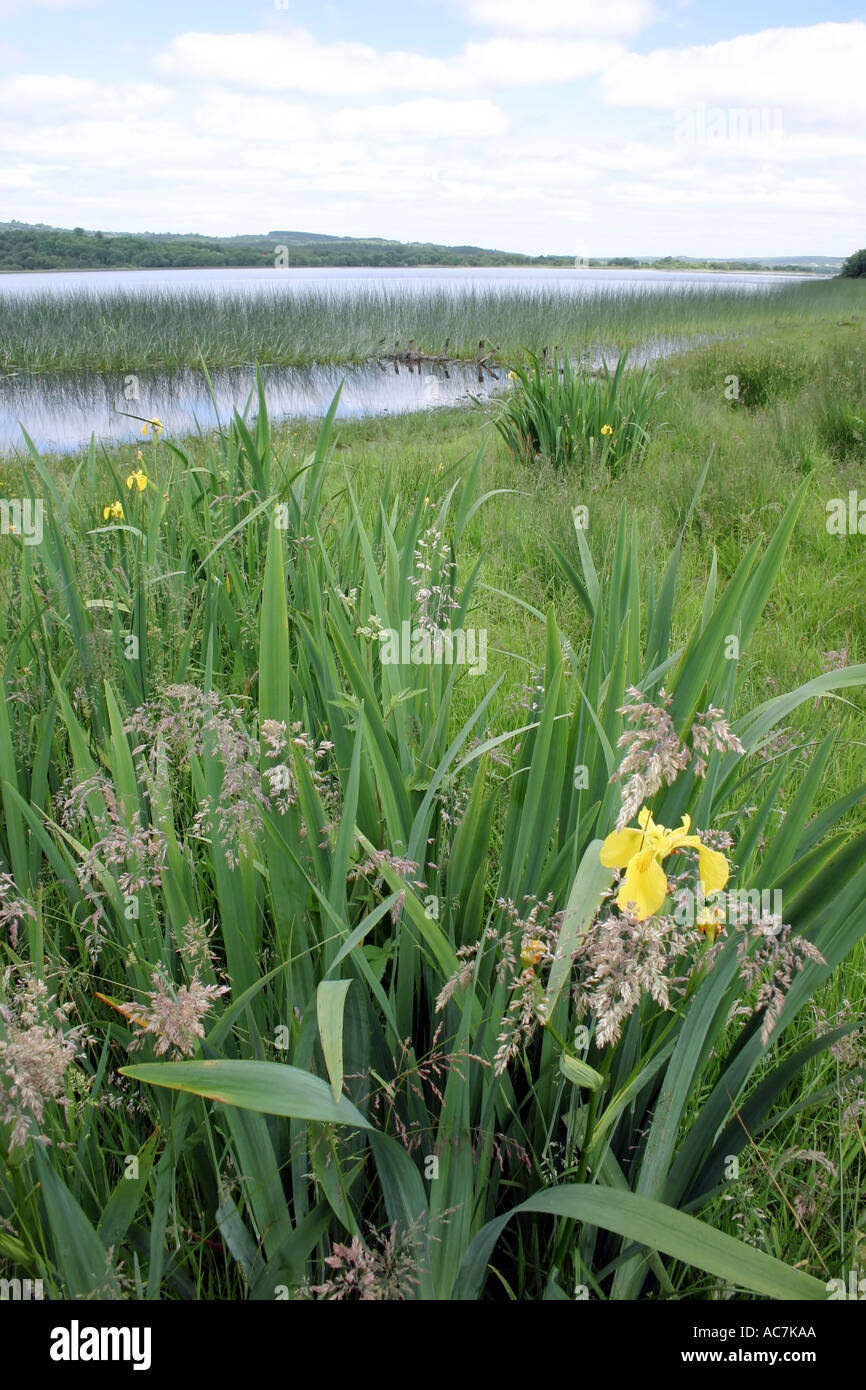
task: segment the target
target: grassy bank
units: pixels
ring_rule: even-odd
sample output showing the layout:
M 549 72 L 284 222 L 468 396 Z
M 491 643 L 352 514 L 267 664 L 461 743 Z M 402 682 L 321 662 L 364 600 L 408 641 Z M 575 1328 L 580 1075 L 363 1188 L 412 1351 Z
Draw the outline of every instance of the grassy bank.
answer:
M 0 545 L 4 701 L 0 702 L 3 1007 L 0 1026 L 0 1263 L 69 1296 L 497 1298 L 814 1298 L 864 1259 L 866 1151 L 862 1111 L 865 908 L 863 535 L 827 532 L 827 500 L 866 490 L 866 330 L 836 285 L 811 285 L 776 304 L 738 301 L 764 328 L 723 343 L 665 362 L 640 463 L 564 472 L 542 458 L 518 465 L 483 412 L 457 411 L 323 427 L 255 423 L 185 442 L 150 437 L 142 446 L 0 467 L 3 493 L 46 499 L 44 543 Z M 600 848 L 617 824 L 630 685 L 660 712 L 668 690 L 672 723 L 658 743 L 679 760 L 666 782 L 646 772 L 643 800 L 663 827 L 686 815 L 728 861 L 732 889 L 779 891 L 788 936 L 673 925 L 671 901 L 637 924 L 617 910 Z M 487 633 L 487 669 L 387 661 L 375 630 L 421 619 Z M 704 768 L 687 757 L 701 713 L 722 709 L 744 750 L 720 727 Z M 26 1098 L 8 1085 L 41 1044 Z M 681 853 L 664 865 L 683 888 L 692 863 Z
M 517 290 L 427 291 L 412 295 L 376 289 L 339 297 L 324 291 L 248 295 L 239 293 L 78 292 L 65 294 L 0 294 L 0 371 L 134 371 L 147 368 L 177 368 L 205 361 L 212 368 L 255 362 L 288 365 L 312 362 L 358 362 L 410 343 L 421 352 L 440 353 L 447 339 L 452 357 L 473 358 L 482 339 L 506 361 L 525 348 L 537 352 L 554 345 L 576 352 L 675 342 L 700 335 L 734 333 L 786 324 L 832 324 L 842 317 L 861 321 L 866 307 L 866 291 L 860 282 L 836 280 L 814 282 L 785 282 L 746 292 L 729 286 L 674 286 L 659 294 L 632 287 L 578 298 L 552 289 Z

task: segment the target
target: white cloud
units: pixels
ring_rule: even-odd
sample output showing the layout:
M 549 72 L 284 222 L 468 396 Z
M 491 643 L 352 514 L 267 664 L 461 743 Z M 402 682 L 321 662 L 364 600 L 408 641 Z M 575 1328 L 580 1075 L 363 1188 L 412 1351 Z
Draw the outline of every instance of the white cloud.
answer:
M 409 134 L 421 135 L 432 141 L 442 137 L 475 138 L 503 134 L 509 126 L 508 116 L 492 102 L 484 100 L 448 101 L 433 99 L 422 99 L 402 103 L 342 109 L 329 118 L 328 126 L 337 136 L 368 135 L 400 137 Z
M 322 122 L 310 108 L 276 98 L 249 96 L 214 88 L 206 90 L 204 102 L 195 110 L 194 125 L 204 133 L 232 141 L 268 143 L 309 140 L 322 132 Z
M 392 142 L 418 137 L 433 142 L 443 138 L 480 138 L 503 134 L 510 124 L 506 113 L 490 101 L 424 98 L 413 101 L 339 108 L 325 115 L 313 108 L 272 97 L 252 96 L 213 87 L 205 92 L 205 101 L 195 109 L 194 127 L 207 135 L 257 148 L 286 148 L 305 142 L 326 143 L 329 137 L 352 140 L 369 137 L 387 138 Z
M 486 86 L 503 88 L 536 85 L 542 86 L 572 81 L 601 73 L 625 54 L 621 45 L 610 42 L 591 43 L 550 39 L 495 38 L 485 42 L 467 44 L 462 55 L 452 65 L 466 83 L 480 83 Z
M 576 33 L 631 36 L 652 22 L 657 13 L 656 6 L 649 0 L 544 0 L 534 5 L 522 0 L 463 0 L 467 16 L 471 21 L 498 29 L 528 33 L 572 32 Z
M 166 74 L 270 90 L 293 90 L 315 94 L 365 95 L 391 88 L 400 89 L 433 90 L 455 85 L 449 79 L 447 64 L 443 60 L 426 58 L 417 54 L 396 52 L 380 53 L 369 45 L 342 42 L 322 44 L 306 30 L 296 29 L 288 34 L 260 33 L 217 34 L 189 33 L 178 35 L 156 59 L 156 65 Z
M 14 110 L 23 113 L 34 114 L 53 107 L 76 105 L 90 98 L 97 90 L 95 82 L 62 75 L 56 77 L 33 74 L 16 76 L 0 82 L 0 109 Z
M 468 43 L 460 53 L 448 58 L 433 58 L 412 52 L 380 51 L 368 45 L 343 42 L 321 43 L 307 30 L 295 29 L 287 33 L 247 33 L 231 34 L 187 33 L 179 35 L 155 59 L 157 67 L 167 75 L 268 91 L 295 91 L 312 95 L 371 95 L 390 90 L 465 95 L 468 89 L 483 87 L 511 87 L 562 82 L 598 73 L 624 53 L 615 43 L 496 38 L 485 42 Z
M 130 82 L 103 84 L 64 75 L 22 74 L 0 82 L 0 111 L 12 112 L 35 119 L 41 114 L 54 117 L 60 112 L 73 112 L 78 115 L 114 114 L 118 118 L 130 113 L 154 111 L 171 101 L 172 95 L 168 89 L 155 84 Z
M 604 70 L 603 93 L 608 101 L 617 106 L 671 109 L 697 104 L 770 109 L 777 107 L 846 120 L 866 114 L 866 23 L 857 20 L 850 23 L 824 23 L 802 28 L 778 28 L 705 46 L 657 50 L 646 55 L 628 54 Z
M 7 166 L 0 168 L 0 187 L 11 189 L 30 189 L 36 186 L 36 176 L 39 171 L 39 166 L 32 164 L 19 164 L 12 166 Z

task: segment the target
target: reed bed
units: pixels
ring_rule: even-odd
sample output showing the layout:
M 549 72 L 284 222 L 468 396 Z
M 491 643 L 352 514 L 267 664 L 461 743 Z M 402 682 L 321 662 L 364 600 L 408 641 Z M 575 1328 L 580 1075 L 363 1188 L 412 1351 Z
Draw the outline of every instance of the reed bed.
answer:
M 835 279 L 813 282 L 782 281 L 759 286 L 676 284 L 661 289 L 635 286 L 578 294 L 554 287 L 517 289 L 486 287 L 423 289 L 408 294 L 387 288 L 356 288 L 350 294 L 324 289 L 261 292 L 74 291 L 66 293 L 3 293 L 0 283 L 0 371 L 63 372 L 180 368 L 205 361 L 210 368 L 249 364 L 357 363 L 411 345 L 418 352 L 441 353 L 447 339 L 452 358 L 476 358 L 480 340 L 496 349 L 499 360 L 513 360 L 523 348 L 537 353 L 554 346 L 577 352 L 675 343 L 705 334 L 722 335 L 778 323 L 839 318 L 866 309 L 866 291 L 861 283 Z

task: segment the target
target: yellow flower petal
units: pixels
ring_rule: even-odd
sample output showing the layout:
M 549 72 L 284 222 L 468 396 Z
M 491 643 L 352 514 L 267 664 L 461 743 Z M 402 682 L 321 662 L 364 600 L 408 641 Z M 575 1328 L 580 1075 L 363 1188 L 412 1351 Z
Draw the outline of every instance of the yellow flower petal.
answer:
M 642 848 L 644 837 L 641 831 L 628 827 L 620 831 L 615 831 L 608 835 L 604 842 L 600 852 L 600 862 L 604 867 L 613 868 L 625 868 L 629 862 Z
M 629 911 L 641 921 L 655 914 L 662 905 L 667 895 L 667 877 L 652 850 L 644 850 L 631 860 L 617 896 L 617 903 L 622 911 Z
M 699 864 L 699 872 L 705 896 L 709 896 L 722 890 L 725 886 L 729 877 L 729 865 L 725 856 L 719 852 L 701 845 L 698 852 Z

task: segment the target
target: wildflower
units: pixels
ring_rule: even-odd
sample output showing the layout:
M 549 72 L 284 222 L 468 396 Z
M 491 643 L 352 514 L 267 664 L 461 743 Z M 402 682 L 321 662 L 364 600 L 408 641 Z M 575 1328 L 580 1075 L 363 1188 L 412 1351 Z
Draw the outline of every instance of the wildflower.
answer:
M 113 518 L 122 519 L 124 514 L 122 504 L 119 500 L 115 500 L 113 503 L 103 508 L 103 518 L 107 520 L 111 517 Z
M 667 895 L 667 878 L 661 862 L 671 854 L 685 847 L 698 849 L 699 871 L 704 897 L 710 896 L 724 888 L 729 876 L 729 865 L 723 854 L 704 845 L 698 835 L 689 835 L 690 818 L 683 815 L 681 828 L 670 830 L 654 822 L 649 809 L 644 807 L 637 816 L 640 829 L 629 827 L 612 832 L 605 840 L 600 855 L 601 864 L 609 868 L 624 868 L 626 873 L 616 899 L 621 911 L 633 910 L 637 920 L 642 921 L 658 912 Z
M 521 962 L 526 968 L 534 967 L 541 963 L 548 952 L 548 948 L 545 942 L 538 938 L 531 938 L 524 946 L 521 952 Z
M 131 490 L 135 486 L 139 492 L 144 491 L 148 484 L 148 479 L 145 473 L 140 469 L 136 469 L 127 477 L 126 482 L 127 488 Z
M 725 908 L 718 906 L 708 906 L 701 909 L 698 913 L 696 923 L 699 930 L 705 937 L 708 944 L 712 945 L 718 935 L 724 934 L 725 924 Z
M 136 460 L 140 465 L 143 461 L 143 452 L 139 449 L 136 454 Z
M 613 434 L 613 427 L 608 424 L 604 424 L 601 428 L 601 436 L 608 436 Z
M 161 434 L 163 427 L 162 423 L 158 419 L 154 418 L 150 422 L 153 428 L 154 434 Z

